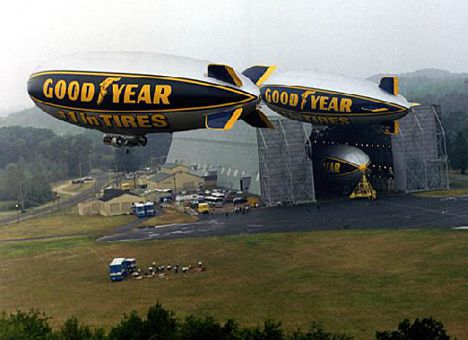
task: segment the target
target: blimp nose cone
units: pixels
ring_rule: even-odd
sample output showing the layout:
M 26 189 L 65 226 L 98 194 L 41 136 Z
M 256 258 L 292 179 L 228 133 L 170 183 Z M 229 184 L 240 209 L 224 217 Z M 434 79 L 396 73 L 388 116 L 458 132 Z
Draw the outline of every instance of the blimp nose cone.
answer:
M 27 84 L 27 91 L 30 96 L 35 96 L 37 90 L 33 83 L 33 79 L 31 78 L 29 78 Z
M 27 83 L 27 91 L 29 95 L 33 101 L 38 102 L 39 98 L 43 97 L 43 89 L 42 82 L 38 78 L 33 75 L 31 75 Z
M 358 168 L 362 173 L 366 173 L 366 172 L 368 168 L 368 164 L 360 164 L 358 167 Z

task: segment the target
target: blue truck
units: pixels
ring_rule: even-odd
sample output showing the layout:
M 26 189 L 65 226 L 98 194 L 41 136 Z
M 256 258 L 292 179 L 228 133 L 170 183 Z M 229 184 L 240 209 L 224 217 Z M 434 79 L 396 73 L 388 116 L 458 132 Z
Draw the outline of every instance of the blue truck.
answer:
M 111 281 L 122 281 L 129 274 L 136 270 L 136 260 L 132 258 L 114 258 L 112 262 L 109 265 L 109 273 Z
M 145 213 L 147 217 L 155 216 L 155 207 L 154 202 L 148 201 L 144 204 Z
M 132 210 L 135 215 L 139 218 L 142 218 L 155 216 L 156 213 L 155 208 L 154 202 L 148 201 L 145 203 L 134 203 Z
M 143 218 L 146 217 L 145 207 L 143 203 L 134 203 L 133 206 L 132 210 L 135 215 L 139 218 Z

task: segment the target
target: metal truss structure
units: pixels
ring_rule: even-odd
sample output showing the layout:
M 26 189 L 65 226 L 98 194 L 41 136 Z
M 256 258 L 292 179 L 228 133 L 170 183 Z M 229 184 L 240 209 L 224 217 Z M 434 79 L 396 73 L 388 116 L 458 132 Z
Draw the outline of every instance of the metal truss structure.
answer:
M 407 116 L 400 120 L 400 133 L 392 137 L 392 148 L 395 173 L 396 189 L 405 192 L 411 192 L 440 189 L 445 189 L 449 187 L 447 154 L 445 134 L 440 119 L 439 111 L 437 106 L 420 106 L 413 108 Z
M 303 123 L 286 119 L 276 119 L 271 121 L 276 128 L 271 130 L 261 129 L 257 129 L 257 140 L 259 160 L 259 170 L 262 199 L 265 204 L 270 206 L 281 204 L 299 204 L 312 202 L 316 202 L 312 163 L 306 150 L 306 145 L 309 136 L 304 127 Z

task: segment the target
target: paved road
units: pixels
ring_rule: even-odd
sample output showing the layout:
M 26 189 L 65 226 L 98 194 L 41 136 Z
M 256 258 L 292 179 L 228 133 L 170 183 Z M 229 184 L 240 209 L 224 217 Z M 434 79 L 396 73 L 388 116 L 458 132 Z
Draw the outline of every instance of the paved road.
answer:
M 376 201 L 358 200 L 352 201 L 346 200 L 322 203 L 319 207 L 312 205 L 307 205 L 291 207 L 262 208 L 251 210 L 247 215 L 237 214 L 231 214 L 227 217 L 220 215 L 203 216 L 199 222 L 187 224 L 179 224 L 149 228 L 134 228 L 133 223 L 120 227 L 115 234 L 102 237 L 97 240 L 103 242 L 137 240 L 164 239 L 245 234 L 269 232 L 285 232 L 317 230 L 379 228 L 449 228 L 461 226 L 468 226 L 468 197 L 448 198 L 441 199 L 431 198 L 422 198 L 409 195 L 402 195 L 382 198 Z
M 104 173 L 100 173 L 95 176 L 96 180 L 96 185 L 88 189 L 78 193 L 68 198 L 59 201 L 60 208 L 65 208 L 76 205 L 80 202 L 84 201 L 95 196 L 95 187 L 98 192 L 104 187 L 107 181 L 107 177 Z M 54 204 L 45 206 L 32 209 L 24 213 L 20 214 L 20 221 L 50 213 L 57 209 L 57 205 Z M 6 217 L 0 219 L 0 226 L 9 224 L 13 223 L 17 221 L 17 214 Z

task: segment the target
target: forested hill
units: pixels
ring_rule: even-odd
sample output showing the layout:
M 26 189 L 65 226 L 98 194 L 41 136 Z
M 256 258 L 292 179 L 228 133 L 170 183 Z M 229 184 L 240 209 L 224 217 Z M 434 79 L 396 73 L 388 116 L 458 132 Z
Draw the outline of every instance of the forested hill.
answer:
M 448 71 L 436 69 L 422 69 L 414 72 L 399 74 L 400 82 L 400 93 L 410 101 L 417 102 L 424 104 L 434 104 L 441 105 L 443 112 L 464 112 L 468 111 L 468 73 L 452 73 Z M 371 76 L 369 79 L 378 83 L 383 74 Z
M 56 119 L 35 107 L 12 113 L 5 117 L 0 117 L 0 127 L 11 126 L 16 126 L 40 128 L 45 128 L 53 130 L 57 135 L 72 134 L 79 134 L 83 132 L 83 129 Z
M 0 144 L 2 148 L 0 155 L 0 200 L 20 202 L 23 208 L 42 204 L 52 199 L 51 184 L 59 180 L 85 174 L 89 173 L 89 165 L 93 159 L 92 140 L 83 136 L 69 136 L 63 137 L 55 135 L 51 130 L 14 126 L 0 128 Z M 94 158 L 94 162 L 102 163 L 103 158 Z
M 442 122 L 449 140 L 454 140 L 459 132 L 468 135 L 468 73 L 452 73 L 448 71 L 436 69 L 422 69 L 414 72 L 399 74 L 400 80 L 400 93 L 410 101 L 428 105 L 433 104 L 440 105 L 442 113 Z M 383 74 L 371 76 L 369 79 L 378 83 Z
M 120 171 L 132 171 L 164 162 L 169 148 L 171 139 L 170 134 L 155 134 L 149 136 L 148 145 L 144 148 L 140 147 L 134 148 L 128 154 L 124 148 L 118 149 L 102 144 L 102 134 L 97 131 L 83 129 L 81 134 L 59 136 L 49 129 L 42 129 L 27 127 L 12 126 L 0 128 L 0 144 L 2 148 L 0 155 L 0 200 L 17 201 L 21 200 L 26 207 L 40 204 L 45 202 L 51 198 L 51 183 L 63 179 L 89 175 L 90 168 L 99 168 L 105 170 L 116 168 Z

